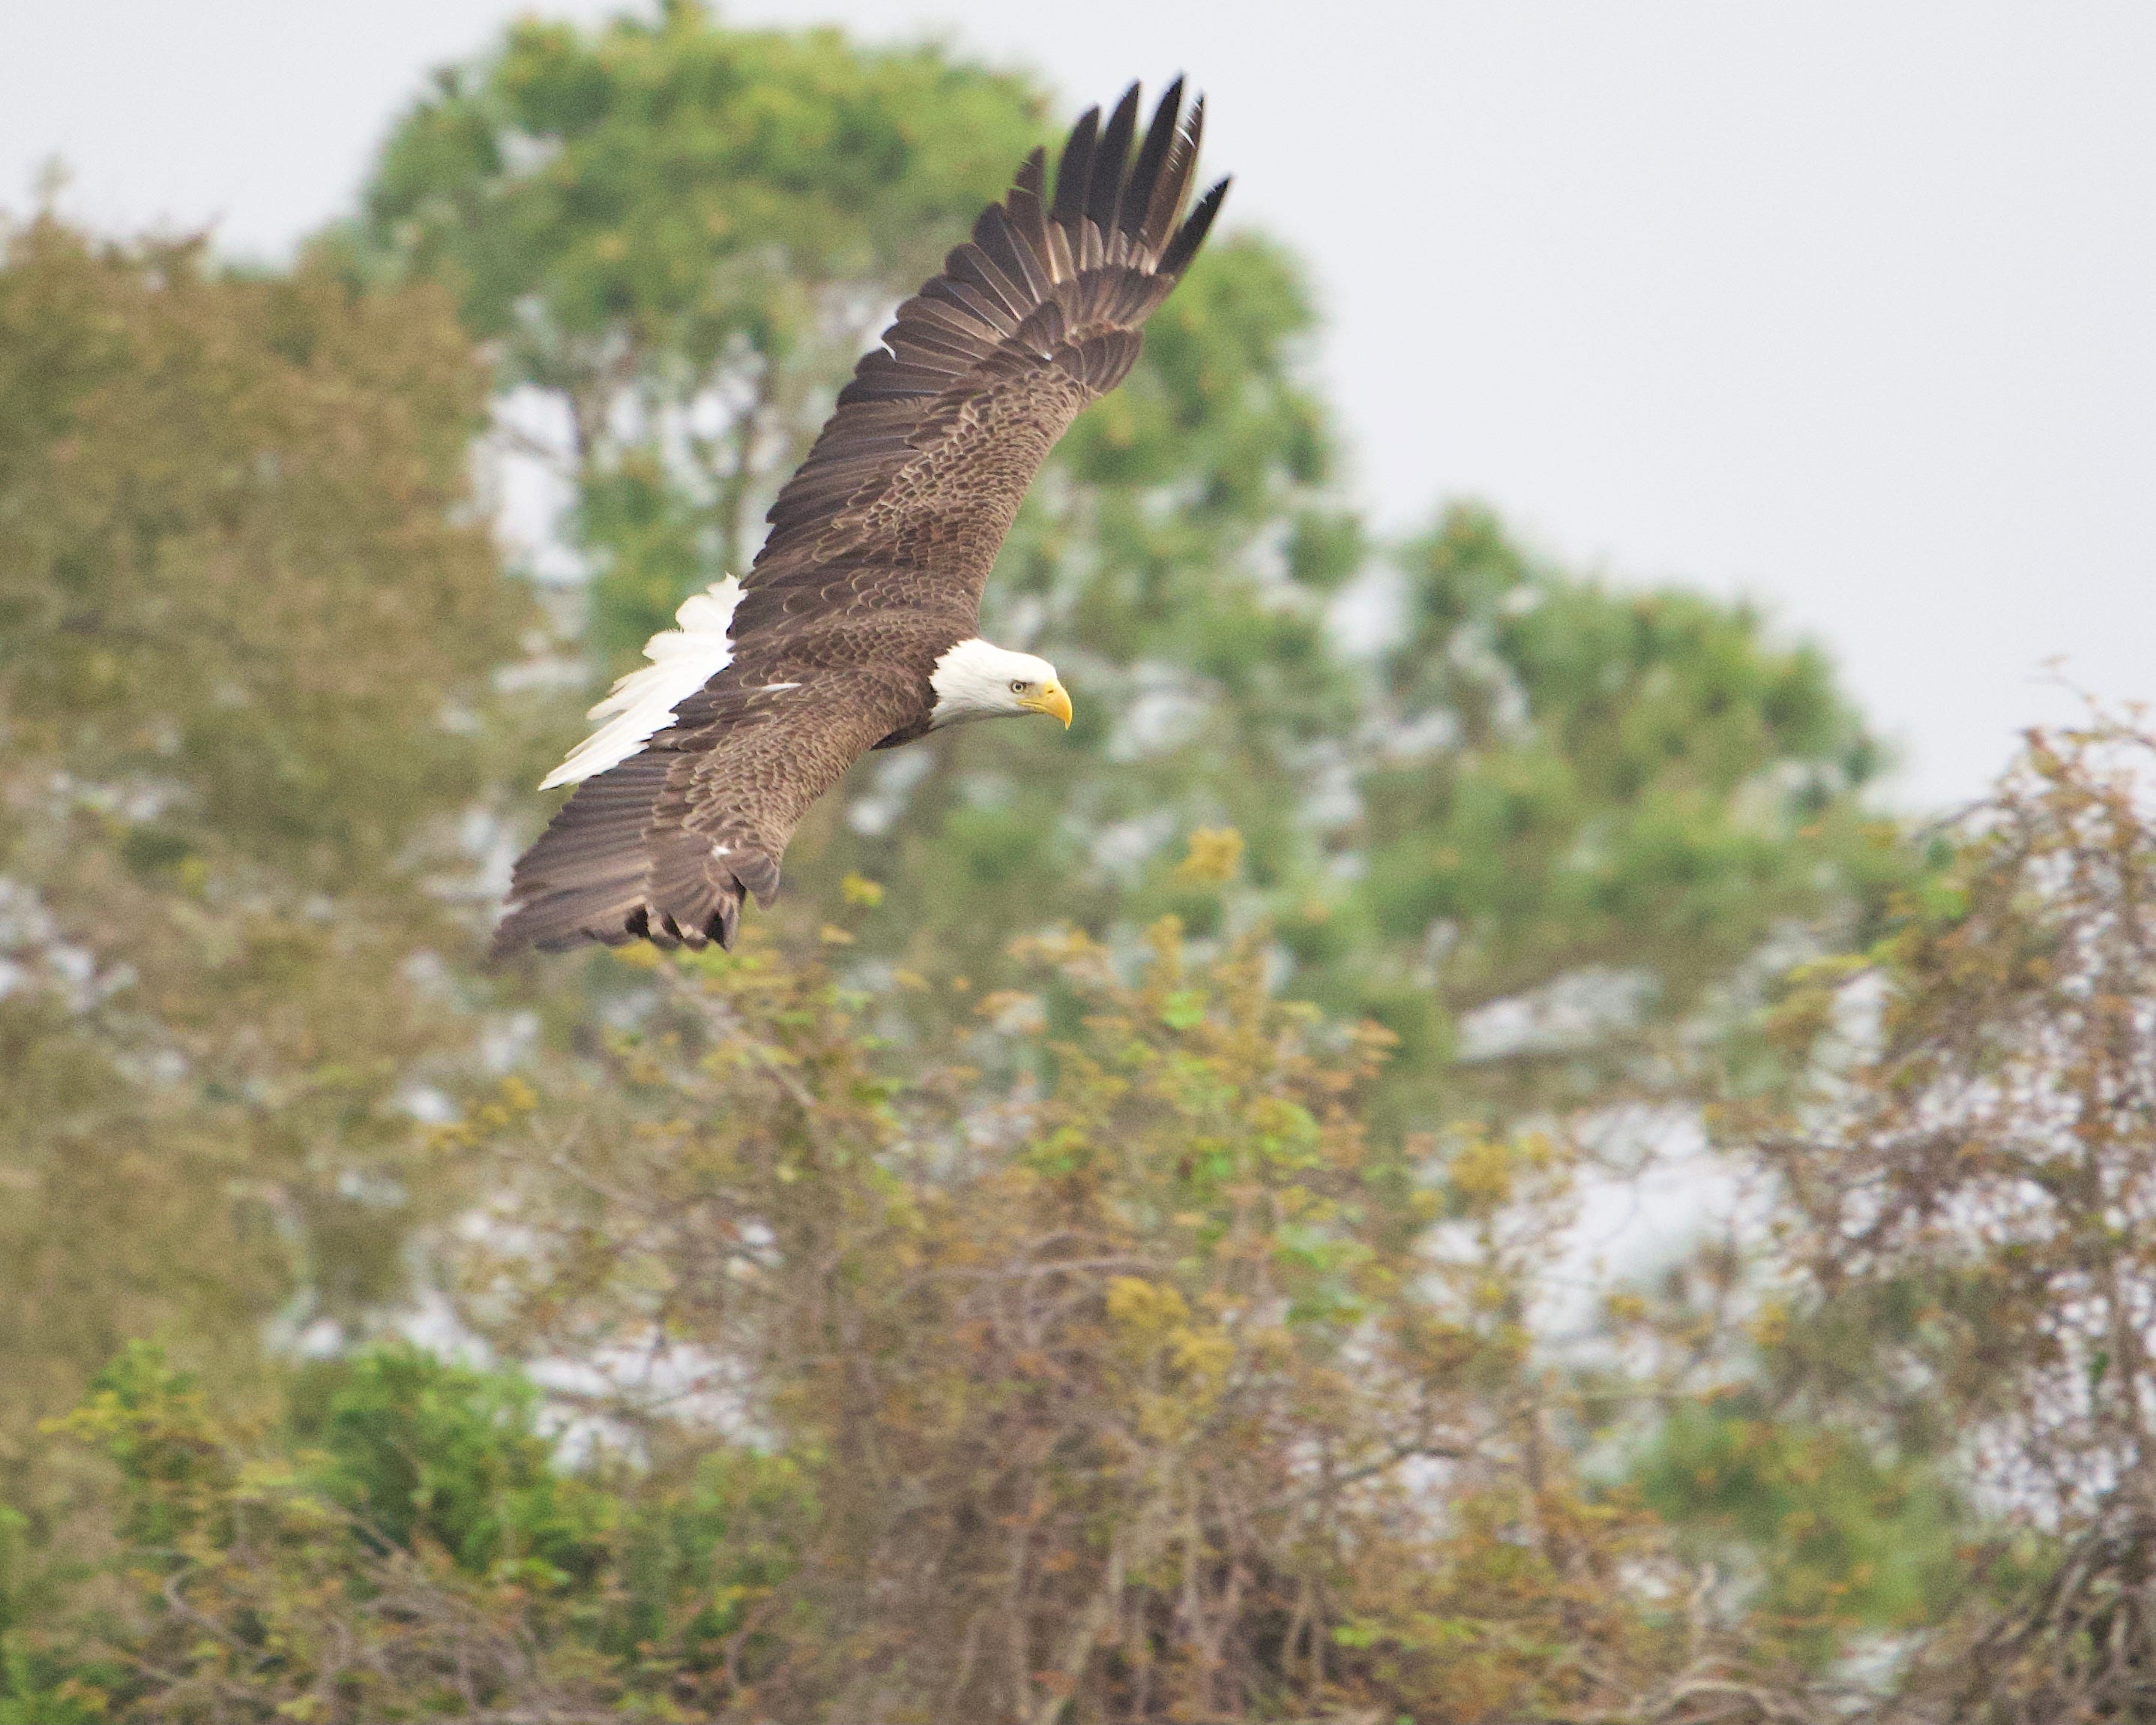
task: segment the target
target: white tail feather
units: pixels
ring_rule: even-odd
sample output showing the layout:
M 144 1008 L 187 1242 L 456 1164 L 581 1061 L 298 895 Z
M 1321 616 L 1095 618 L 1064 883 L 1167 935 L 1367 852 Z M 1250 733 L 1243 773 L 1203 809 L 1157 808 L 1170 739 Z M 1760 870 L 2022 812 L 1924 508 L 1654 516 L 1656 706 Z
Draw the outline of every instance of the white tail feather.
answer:
M 685 599 L 676 612 L 677 629 L 653 635 L 644 651 L 652 664 L 622 676 L 587 716 L 606 721 L 540 783 L 542 789 L 580 782 L 625 761 L 670 721 L 677 707 L 731 662 L 732 647 L 727 631 L 741 590 L 737 578 L 729 576 L 706 591 Z

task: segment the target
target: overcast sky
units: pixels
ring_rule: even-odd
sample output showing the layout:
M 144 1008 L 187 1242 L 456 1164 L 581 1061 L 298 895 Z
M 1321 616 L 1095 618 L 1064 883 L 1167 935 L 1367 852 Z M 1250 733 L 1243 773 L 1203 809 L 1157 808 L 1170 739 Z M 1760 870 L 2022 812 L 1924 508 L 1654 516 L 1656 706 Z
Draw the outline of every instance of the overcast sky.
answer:
M 1091 0 L 1083 8 L 989 0 L 747 0 L 726 10 L 737 21 L 835 21 L 876 38 L 942 33 L 988 59 L 1035 67 L 1075 106 L 1184 69 L 1209 94 L 1209 162 L 1239 177 L 1229 214 L 1286 237 L 1312 260 L 1328 325 L 1317 360 L 1344 418 L 1357 490 L 1389 526 L 1419 522 L 1446 496 L 1489 499 L 1538 546 L 1626 581 L 1674 578 L 1761 599 L 1785 628 L 1826 642 L 1876 721 L 1905 752 L 1902 798 L 1927 806 L 1971 796 L 2006 757 L 2016 727 L 2075 711 L 2044 667 L 2111 697 L 2156 696 L 2156 4 L 1801 0 Z M 572 0 L 535 8 L 490 0 L 0 0 L 0 205 L 26 208 L 40 163 L 58 156 L 71 172 L 61 207 L 107 228 L 211 223 L 228 249 L 274 256 L 348 202 L 372 148 L 431 65 L 469 54 L 521 9 L 594 18 L 612 8 Z

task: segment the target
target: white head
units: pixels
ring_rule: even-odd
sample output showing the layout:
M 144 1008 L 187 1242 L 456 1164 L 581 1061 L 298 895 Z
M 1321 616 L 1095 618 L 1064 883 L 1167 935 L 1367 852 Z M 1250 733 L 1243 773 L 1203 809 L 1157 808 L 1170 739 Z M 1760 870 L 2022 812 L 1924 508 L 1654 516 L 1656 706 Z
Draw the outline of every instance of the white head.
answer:
M 1067 728 L 1071 718 L 1072 707 L 1051 664 L 1034 655 L 1006 649 L 976 637 L 956 644 L 937 660 L 931 680 L 936 699 L 931 717 L 931 727 L 989 717 L 1044 713 L 1060 718 Z

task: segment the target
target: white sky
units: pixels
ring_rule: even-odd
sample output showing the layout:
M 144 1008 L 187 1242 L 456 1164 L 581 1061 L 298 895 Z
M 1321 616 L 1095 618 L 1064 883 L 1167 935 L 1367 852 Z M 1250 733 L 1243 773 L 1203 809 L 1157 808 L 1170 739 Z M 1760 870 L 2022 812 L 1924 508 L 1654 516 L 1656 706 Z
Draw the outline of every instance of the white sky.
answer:
M 2027 0 L 1092 0 L 1081 8 L 993 0 L 742 0 L 735 21 L 838 21 L 874 37 L 945 33 L 988 59 L 1036 67 L 1076 106 L 1184 69 L 1212 99 L 1208 160 L 1239 177 L 1229 213 L 1287 237 L 1313 261 L 1329 326 L 1317 358 L 1353 443 L 1355 486 L 1389 526 L 1424 520 L 1441 497 L 1480 495 L 1548 550 L 1626 579 L 1674 578 L 1761 598 L 1787 628 L 1825 640 L 1877 724 L 1905 749 L 1904 797 L 1927 805 L 1973 795 L 2006 757 L 2016 726 L 2076 710 L 2042 666 L 2107 696 L 2156 696 L 2156 5 Z M 0 0 L 0 203 L 23 208 L 39 163 L 58 155 L 72 172 L 62 208 L 105 228 L 213 223 L 228 249 L 272 255 L 347 203 L 374 143 L 430 66 L 471 51 L 519 7 L 496 0 Z M 593 18 L 608 7 L 566 0 L 538 10 Z

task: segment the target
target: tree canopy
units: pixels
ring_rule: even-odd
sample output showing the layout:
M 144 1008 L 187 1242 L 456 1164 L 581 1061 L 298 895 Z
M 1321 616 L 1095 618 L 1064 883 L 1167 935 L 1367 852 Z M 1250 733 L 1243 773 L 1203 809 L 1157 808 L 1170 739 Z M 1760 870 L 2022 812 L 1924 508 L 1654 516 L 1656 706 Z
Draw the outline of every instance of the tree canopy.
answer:
M 922 978 L 911 1014 L 932 1038 L 950 1023 L 931 1006 L 952 979 L 992 987 L 1010 939 L 1065 921 L 1121 943 L 1169 911 L 1200 937 L 1266 922 L 1297 993 L 1383 1021 L 1404 1042 L 1396 1091 L 1494 1043 L 1473 1020 L 1556 1015 L 1640 1050 L 1687 1018 L 1770 937 L 1860 916 L 1892 873 L 1857 800 L 1877 752 L 1816 653 L 1774 642 L 1752 613 L 1686 594 L 1620 595 L 1532 562 L 1486 514 L 1461 509 L 1399 556 L 1409 618 L 1375 665 L 1342 651 L 1327 603 L 1371 563 L 1369 537 L 1339 485 L 1333 429 L 1306 373 L 1316 314 L 1300 262 L 1247 233 L 1211 247 L 1151 324 L 1138 370 L 1080 420 L 1034 490 L 988 587 L 990 638 L 1055 657 L 1079 696 L 1068 737 L 988 726 L 933 738 L 860 769 L 796 838 L 788 864 L 803 937 L 829 923 L 862 978 Z M 506 415 L 536 388 L 561 399 L 574 507 L 565 526 L 591 563 L 589 647 L 609 672 L 690 593 L 746 567 L 763 506 L 811 438 L 864 341 L 1047 131 L 1045 100 L 1020 81 L 922 49 L 859 49 L 833 34 L 738 32 L 677 4 L 650 23 L 517 26 L 491 59 L 443 78 L 393 134 L 341 249 L 377 273 L 442 280 L 497 347 Z M 1229 830 L 1240 850 L 1193 860 L 1188 834 Z M 848 879 L 866 883 L 850 917 L 831 916 Z
M 2047 741 L 1962 825 L 1913 833 L 1869 800 L 1880 752 L 1825 658 L 1748 605 L 1568 572 L 1465 502 L 1394 542 L 1362 516 L 1310 359 L 1319 323 L 1305 264 L 1259 232 L 1224 233 L 1151 323 L 1141 365 L 1055 451 L 989 582 L 986 634 L 1055 660 L 1078 704 L 1075 727 L 971 726 L 865 762 L 800 831 L 781 901 L 732 956 L 593 955 L 479 968 L 508 859 L 547 811 L 531 789 L 591 698 L 685 595 L 747 565 L 765 509 L 860 348 L 1060 110 L 1040 86 L 947 49 L 733 27 L 680 3 L 589 28 L 528 19 L 416 95 L 351 211 L 290 271 L 229 269 L 204 244 L 100 241 L 41 217 L 0 239 L 0 1690 L 8 1719 L 819 1718 L 1792 1721 L 2128 1717 L 2138 1704 L 2149 1512 L 2144 1482 L 2148 742 L 2121 726 Z M 1643 1168 L 1681 1158 L 1745 1202 L 1650 1262 L 1601 1266 L 1585 1219 Z M 563 501 L 547 575 L 506 567 L 485 519 L 505 464 L 542 466 Z M 1343 604 L 1390 619 L 1373 649 L 1346 644 Z
M 499 382 L 556 408 L 565 436 L 557 454 L 575 491 L 577 538 L 594 563 L 591 598 L 594 644 L 619 658 L 669 622 L 679 599 L 728 570 L 744 572 L 762 514 L 888 308 L 930 272 L 1043 131 L 1045 104 L 1027 84 L 928 49 L 863 50 L 832 32 L 741 31 L 719 27 L 700 6 L 673 3 L 650 23 L 623 16 L 591 34 L 536 19 L 518 23 L 485 63 L 444 71 L 384 145 L 359 217 L 326 247 L 367 275 L 441 280 L 455 294 L 470 329 L 496 344 Z
M 403 1290 L 398 1214 L 427 1209 L 428 1171 L 408 1159 L 413 1111 L 476 1064 L 477 1022 L 455 1008 L 444 965 L 464 959 L 477 886 L 461 835 L 504 761 L 486 737 L 493 670 L 518 656 L 535 617 L 529 597 L 501 578 L 485 531 L 470 518 L 466 455 L 485 380 L 444 296 L 424 285 L 356 295 L 322 273 L 248 280 L 219 273 L 197 245 L 100 246 L 44 220 L 7 235 L 0 257 L 0 1141 L 9 1199 L 0 1213 L 0 1466 L 19 1464 L 28 1433 L 128 1337 L 178 1326 L 210 1348 L 253 1356 L 264 1322 L 350 1315 Z

